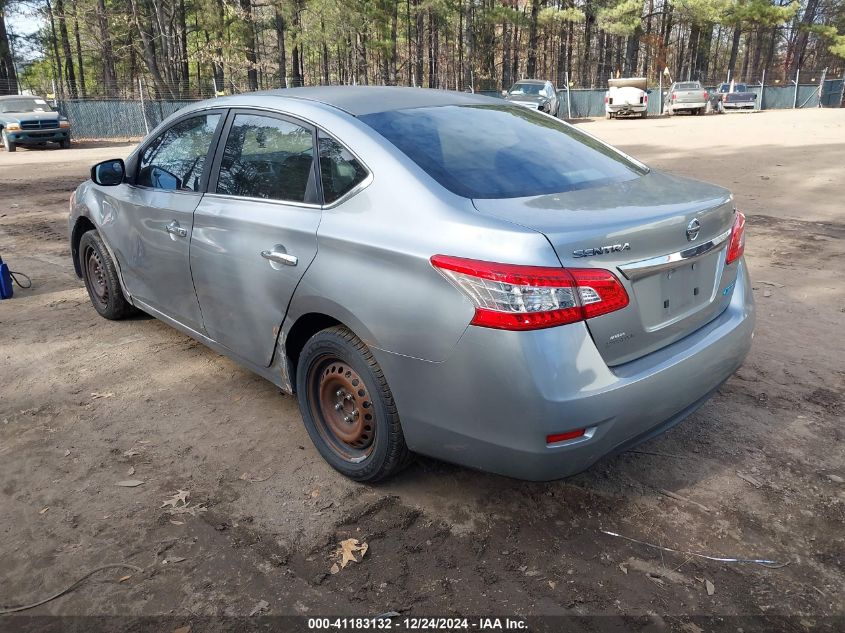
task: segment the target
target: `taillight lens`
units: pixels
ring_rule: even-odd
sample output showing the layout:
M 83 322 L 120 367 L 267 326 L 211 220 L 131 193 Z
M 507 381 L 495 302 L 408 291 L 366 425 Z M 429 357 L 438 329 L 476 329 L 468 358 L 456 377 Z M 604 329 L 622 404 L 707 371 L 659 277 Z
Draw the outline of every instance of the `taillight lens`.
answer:
M 674 100 L 676 100 L 676 93 L 673 92 L 671 95 L 671 99 Z
M 746 216 L 741 212 L 737 211 L 731 233 L 726 258 L 726 264 L 730 264 L 741 257 L 744 253 L 745 239 L 745 230 Z
M 608 98 L 606 95 L 604 98 L 604 103 L 607 104 L 608 102 Z
M 511 330 L 531 330 L 552 327 L 584 320 L 623 308 L 629 304 L 628 295 L 621 283 L 610 271 L 599 269 L 574 269 L 512 265 L 435 254 L 430 260 L 435 269 L 467 296 L 475 305 L 475 314 L 471 323 L 478 326 Z
M 706 91 L 704 91 L 704 97 L 705 101 L 708 100 L 709 96 L 709 93 Z

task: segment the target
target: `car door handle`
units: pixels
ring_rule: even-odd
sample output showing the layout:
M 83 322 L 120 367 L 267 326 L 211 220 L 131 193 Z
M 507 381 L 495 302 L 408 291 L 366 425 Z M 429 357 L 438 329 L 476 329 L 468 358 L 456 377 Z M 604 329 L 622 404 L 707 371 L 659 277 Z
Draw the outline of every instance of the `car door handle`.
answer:
M 281 251 L 271 250 L 265 250 L 260 252 L 260 256 L 270 261 L 279 263 L 290 266 L 296 266 L 298 263 L 298 258 L 295 256 Z
M 174 221 L 165 227 L 167 232 L 171 234 L 175 235 L 179 237 L 187 237 L 188 232 L 187 229 L 181 227 L 178 222 Z

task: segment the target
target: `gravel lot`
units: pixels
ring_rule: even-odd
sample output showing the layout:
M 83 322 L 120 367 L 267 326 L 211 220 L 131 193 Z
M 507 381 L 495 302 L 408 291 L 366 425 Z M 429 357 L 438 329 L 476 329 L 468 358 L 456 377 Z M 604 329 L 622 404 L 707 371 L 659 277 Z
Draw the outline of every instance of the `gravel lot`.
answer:
M 376 614 L 394 610 L 407 614 L 635 615 L 673 630 L 696 631 L 689 615 L 797 615 L 810 627 L 824 616 L 845 616 L 845 429 L 843 425 L 845 289 L 840 267 L 845 250 L 843 163 L 845 155 L 845 110 L 805 110 L 664 119 L 581 122 L 582 127 L 651 165 L 728 186 L 749 218 L 747 254 L 758 308 L 758 325 L 751 354 L 742 368 L 704 408 L 664 436 L 566 481 L 541 484 L 519 482 L 422 459 L 395 480 L 372 488 L 342 479 L 319 458 L 302 425 L 295 401 L 251 373 L 150 317 L 112 323 L 98 318 L 72 269 L 66 235 L 67 198 L 95 161 L 128 154 L 131 144 L 86 144 L 67 150 L 0 152 L 0 253 L 12 268 L 31 275 L 34 287 L 0 303 L 0 609 L 36 601 L 70 584 L 86 571 L 108 563 L 128 562 L 144 569 L 138 573 L 118 569 L 101 572 L 72 592 L 29 614 L 174 614 L 185 623 L 201 615 L 249 615 L 262 600 L 269 614 Z M 718 562 L 661 551 L 603 534 L 600 529 L 681 550 L 730 557 L 769 558 L 789 565 L 776 569 Z M 363 560 L 331 575 L 332 551 L 347 537 L 369 543 Z M 162 503 L 179 490 L 188 491 L 188 509 L 176 514 Z M 129 478 L 145 482 L 133 489 L 114 485 Z

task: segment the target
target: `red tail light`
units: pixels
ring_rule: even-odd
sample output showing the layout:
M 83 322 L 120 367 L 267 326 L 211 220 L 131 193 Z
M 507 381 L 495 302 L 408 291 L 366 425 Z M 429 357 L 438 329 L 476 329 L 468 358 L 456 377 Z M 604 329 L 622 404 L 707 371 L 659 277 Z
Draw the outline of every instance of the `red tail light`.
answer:
M 643 98 L 644 103 L 648 103 L 648 96 L 646 93 Z
M 676 100 L 676 93 L 673 92 L 671 95 L 671 100 Z
M 546 439 L 546 443 L 549 444 L 570 440 L 582 437 L 586 434 L 586 429 L 580 429 L 563 433 L 547 435 Z
M 744 253 L 745 239 L 745 229 L 746 217 L 742 212 L 736 211 L 734 223 L 731 232 L 726 258 L 726 264 L 730 264 L 741 257 Z
M 709 96 L 709 94 L 705 89 L 704 93 L 704 97 L 705 101 L 708 100 Z
M 609 101 L 609 99 L 606 95 L 604 98 L 604 102 L 606 105 Z
M 478 326 L 510 330 L 530 330 L 546 328 L 584 320 L 624 308 L 629 302 L 627 292 L 614 274 L 604 269 L 579 269 L 512 265 L 440 255 L 434 255 L 430 260 L 435 269 L 468 297 L 475 305 L 475 314 L 470 324 Z

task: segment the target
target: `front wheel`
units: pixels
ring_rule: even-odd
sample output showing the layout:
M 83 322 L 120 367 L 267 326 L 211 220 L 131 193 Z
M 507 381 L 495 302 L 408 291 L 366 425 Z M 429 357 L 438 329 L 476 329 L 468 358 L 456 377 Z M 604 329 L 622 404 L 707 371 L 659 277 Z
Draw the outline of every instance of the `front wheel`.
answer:
M 103 317 L 110 320 L 120 320 L 134 313 L 135 309 L 124 297 L 120 284 L 116 267 L 102 239 L 96 231 L 92 230 L 85 233 L 80 240 L 79 249 L 79 262 L 86 288 L 93 306 L 98 313 Z
M 68 138 L 61 140 L 59 143 L 61 149 L 70 149 L 71 145 L 71 141 L 69 137 Z
M 7 152 L 15 152 L 17 147 L 15 142 L 11 141 L 7 134 L 5 130 L 0 133 L 0 137 L 2 137 L 2 142 L 4 147 Z
M 306 428 L 315 446 L 325 460 L 340 473 L 356 481 L 374 482 L 393 475 L 406 465 L 410 459 L 393 396 L 382 371 L 367 345 L 345 326 L 336 326 L 317 333 L 305 345 L 298 360 L 296 381 L 299 406 Z

